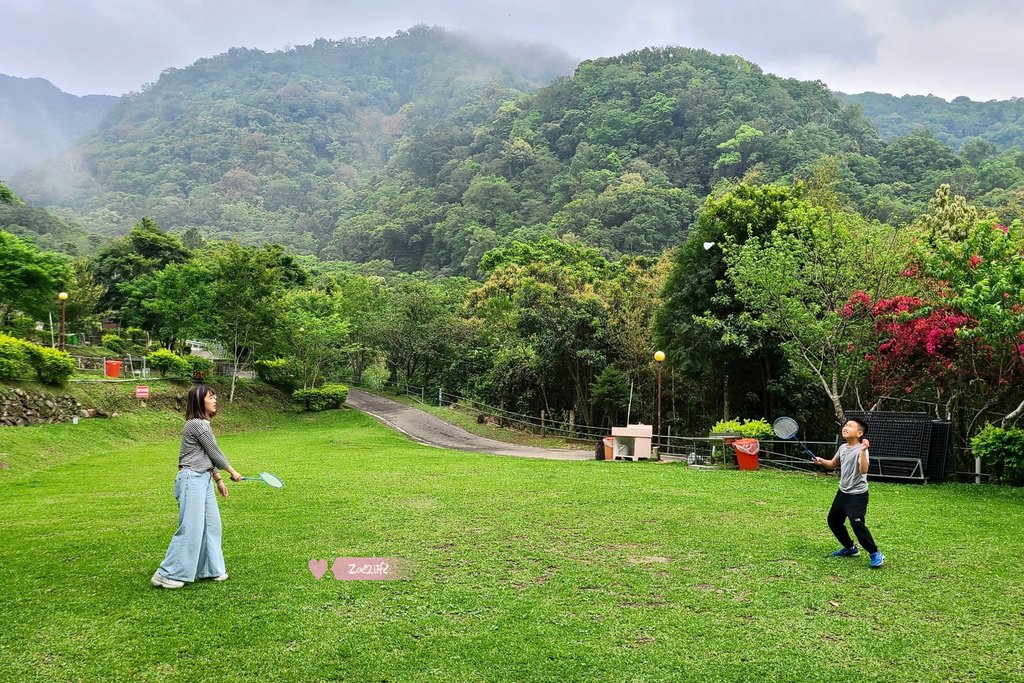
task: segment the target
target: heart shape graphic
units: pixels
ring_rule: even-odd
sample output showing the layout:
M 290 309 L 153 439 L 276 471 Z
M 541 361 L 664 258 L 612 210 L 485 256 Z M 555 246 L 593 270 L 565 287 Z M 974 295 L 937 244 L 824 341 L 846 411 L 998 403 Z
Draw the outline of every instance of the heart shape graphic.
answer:
M 328 568 L 328 562 L 325 558 L 320 560 L 309 560 L 308 567 L 315 578 L 319 580 L 326 572 Z

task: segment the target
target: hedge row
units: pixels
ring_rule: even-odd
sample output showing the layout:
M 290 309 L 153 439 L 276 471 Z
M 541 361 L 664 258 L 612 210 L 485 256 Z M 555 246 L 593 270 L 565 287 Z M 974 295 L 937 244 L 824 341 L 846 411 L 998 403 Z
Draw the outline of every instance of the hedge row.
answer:
M 68 353 L 2 334 L 0 334 L 0 380 L 19 380 L 34 370 L 38 379 L 44 383 L 57 386 L 63 385 L 76 371 L 76 363 Z
M 204 375 L 211 373 L 214 368 L 214 363 L 207 358 L 193 355 L 181 356 L 167 349 L 158 349 L 148 353 L 147 362 L 150 367 L 160 373 L 163 378 L 167 376 L 192 377 L 198 372 Z
M 298 390 L 294 391 L 292 395 L 295 402 L 309 411 L 319 412 L 331 408 L 341 408 L 347 399 L 348 386 L 339 384 L 326 384 L 321 387 L 312 389 Z

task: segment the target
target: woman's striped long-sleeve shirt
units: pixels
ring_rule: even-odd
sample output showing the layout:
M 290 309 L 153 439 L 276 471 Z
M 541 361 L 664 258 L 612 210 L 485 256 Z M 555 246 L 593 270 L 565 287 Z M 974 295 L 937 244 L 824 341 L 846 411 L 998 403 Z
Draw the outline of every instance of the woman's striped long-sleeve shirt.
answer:
M 185 467 L 198 472 L 214 471 L 216 469 L 224 470 L 230 467 L 226 457 L 219 448 L 208 420 L 193 418 L 186 421 L 184 425 L 179 460 L 179 467 Z

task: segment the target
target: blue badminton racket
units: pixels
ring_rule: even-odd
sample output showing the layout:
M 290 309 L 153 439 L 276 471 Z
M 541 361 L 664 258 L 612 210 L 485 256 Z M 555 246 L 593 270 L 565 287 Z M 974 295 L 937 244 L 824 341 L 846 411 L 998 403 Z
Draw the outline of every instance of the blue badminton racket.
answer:
M 803 443 L 798 440 L 799 425 L 793 418 L 783 416 L 776 419 L 773 423 L 772 428 L 775 435 L 779 438 L 788 441 L 794 441 L 798 443 L 803 450 L 809 457 L 811 461 L 815 461 L 817 456 L 806 447 Z

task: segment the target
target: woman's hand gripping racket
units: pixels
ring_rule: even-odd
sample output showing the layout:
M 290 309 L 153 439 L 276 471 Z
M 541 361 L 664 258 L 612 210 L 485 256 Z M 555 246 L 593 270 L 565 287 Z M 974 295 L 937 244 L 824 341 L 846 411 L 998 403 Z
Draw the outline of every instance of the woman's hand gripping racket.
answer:
M 242 477 L 242 480 L 247 480 L 262 481 L 268 485 L 275 488 L 283 488 L 283 482 L 276 476 L 267 472 L 263 472 L 257 477 Z

